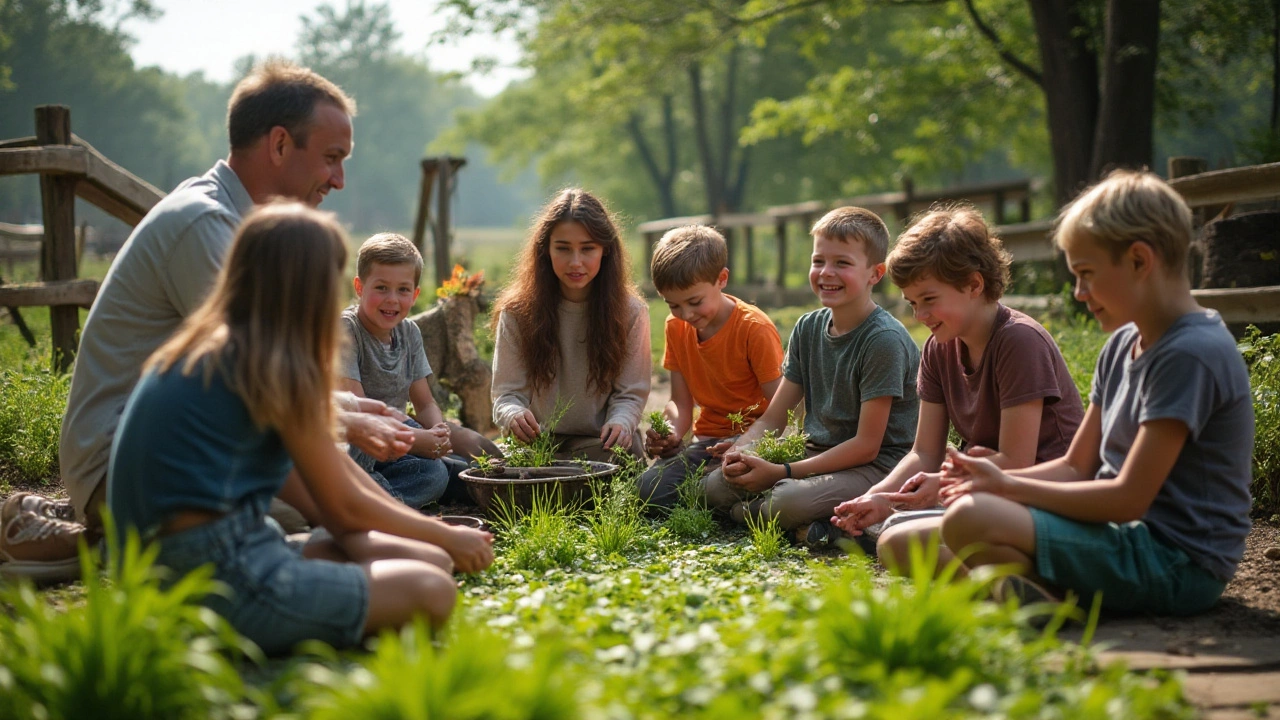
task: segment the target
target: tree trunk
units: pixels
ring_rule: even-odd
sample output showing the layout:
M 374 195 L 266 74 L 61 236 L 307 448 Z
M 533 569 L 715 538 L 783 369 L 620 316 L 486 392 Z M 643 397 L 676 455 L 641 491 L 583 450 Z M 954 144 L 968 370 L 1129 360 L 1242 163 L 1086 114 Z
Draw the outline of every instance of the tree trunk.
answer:
M 672 100 L 670 95 L 663 95 L 663 139 L 666 146 L 667 168 L 659 168 L 657 160 L 644 133 L 639 113 L 633 113 L 628 121 L 628 130 L 639 154 L 643 165 L 656 191 L 664 218 L 677 216 L 673 185 L 676 171 L 675 158 L 676 152 Z
M 1095 134 L 1090 176 L 1095 179 L 1114 167 L 1150 167 L 1153 155 L 1153 126 L 1160 9 L 1160 0 L 1109 0 L 1106 12 L 1105 51 L 1100 103 Z
M 1062 205 L 1070 201 L 1078 191 L 1092 180 L 1091 163 L 1100 101 L 1097 54 L 1090 47 L 1081 10 L 1082 0 L 1028 0 L 1033 17 L 1040 51 L 1048 123 L 1054 167 L 1054 185 L 1057 204 Z
M 722 206 L 723 200 L 720 194 L 722 184 L 717 172 L 717 168 L 707 126 L 709 120 L 706 105 L 700 63 L 692 62 L 688 69 L 696 145 L 703 172 L 703 179 L 707 200 L 707 213 L 715 215 Z

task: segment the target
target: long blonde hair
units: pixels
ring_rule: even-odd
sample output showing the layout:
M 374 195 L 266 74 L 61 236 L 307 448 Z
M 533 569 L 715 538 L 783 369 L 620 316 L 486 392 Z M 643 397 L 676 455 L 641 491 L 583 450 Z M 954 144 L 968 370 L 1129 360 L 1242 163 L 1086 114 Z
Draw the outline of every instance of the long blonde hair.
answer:
M 255 423 L 261 427 L 332 425 L 331 395 L 340 337 L 338 323 L 342 276 L 347 256 L 346 234 L 331 214 L 317 211 L 295 202 L 277 202 L 262 207 L 247 215 L 232 244 L 226 262 L 208 298 L 184 323 L 177 333 L 150 357 L 145 368 L 165 372 L 182 360 L 181 373 L 191 375 L 203 360 L 206 384 L 216 372 L 243 401 Z

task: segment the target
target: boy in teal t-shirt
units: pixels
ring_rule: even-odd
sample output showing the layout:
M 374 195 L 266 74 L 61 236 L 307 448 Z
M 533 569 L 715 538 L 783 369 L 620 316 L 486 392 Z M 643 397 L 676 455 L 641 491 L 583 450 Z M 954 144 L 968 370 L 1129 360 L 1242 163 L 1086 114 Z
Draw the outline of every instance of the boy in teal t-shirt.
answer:
M 801 317 L 792 332 L 783 369 L 783 380 L 764 415 L 731 446 L 727 442 L 716 448 L 725 453 L 723 467 L 704 478 L 703 489 L 710 507 L 726 508 L 735 520 L 750 515 L 776 517 L 781 527 L 795 530 L 802 541 L 819 542 L 832 536 L 829 520 L 837 503 L 861 495 L 881 479 L 911 447 L 919 409 L 915 386 L 920 353 L 904 326 L 872 301 L 871 289 L 884 275 L 889 232 L 880 218 L 866 209 L 847 207 L 831 211 L 814 225 L 810 285 L 824 307 Z M 806 457 L 791 463 L 770 463 L 752 454 L 751 447 L 767 430 L 783 431 L 788 415 L 803 399 L 806 409 L 804 432 L 809 435 Z

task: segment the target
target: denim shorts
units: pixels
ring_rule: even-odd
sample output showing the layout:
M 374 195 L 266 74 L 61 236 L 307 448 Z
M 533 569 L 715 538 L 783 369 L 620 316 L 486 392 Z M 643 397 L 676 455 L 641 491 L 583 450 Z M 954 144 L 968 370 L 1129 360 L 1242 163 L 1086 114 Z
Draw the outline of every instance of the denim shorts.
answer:
M 228 592 L 209 596 L 202 602 L 228 620 L 238 632 L 254 642 L 268 655 L 284 654 L 304 640 L 319 640 L 338 648 L 354 645 L 361 640 L 369 604 L 369 582 L 363 566 L 301 557 L 301 543 L 288 543 L 278 526 L 254 507 L 246 506 L 207 524 L 160 538 L 158 563 L 181 576 L 202 565 L 213 563 L 215 579 L 225 585 Z
M 1058 587 L 1075 591 L 1080 597 L 1080 604 L 1087 608 L 1096 592 L 1102 592 L 1102 608 L 1111 611 L 1160 615 L 1190 615 L 1206 611 L 1216 603 L 1227 584 L 1193 562 L 1187 554 L 1153 536 L 1149 527 L 1141 521 L 1125 523 L 1083 523 L 1031 507 L 1035 530 L 1035 562 L 1037 574 Z

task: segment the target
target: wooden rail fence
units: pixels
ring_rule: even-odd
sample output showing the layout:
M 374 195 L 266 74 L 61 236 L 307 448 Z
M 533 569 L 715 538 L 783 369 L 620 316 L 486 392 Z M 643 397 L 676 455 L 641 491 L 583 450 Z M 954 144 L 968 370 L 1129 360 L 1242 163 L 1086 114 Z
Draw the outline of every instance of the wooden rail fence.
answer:
M 807 288 L 786 288 L 788 229 L 795 222 L 802 226 L 802 237 L 817 218 L 832 208 L 848 205 L 864 207 L 904 225 L 912 214 L 937 202 L 960 201 L 991 207 L 996 231 L 1016 262 L 1055 259 L 1057 252 L 1052 243 L 1052 220 L 1030 221 L 1030 194 L 1037 188 L 1034 180 L 962 186 L 917 194 L 908 182 L 903 191 L 860 196 L 828 202 L 816 201 L 767 208 L 763 212 L 669 218 L 643 223 L 637 227 L 645 240 L 645 273 L 656 242 L 665 231 L 689 224 L 710 224 L 721 230 L 729 244 L 731 268 L 745 267 L 745 275 L 730 290 L 753 295 L 764 304 L 806 304 L 812 299 Z M 1169 158 L 1170 185 L 1179 192 L 1193 210 L 1218 210 L 1224 206 L 1280 198 L 1280 163 L 1276 163 L 1204 172 L 1204 163 L 1193 158 Z M 1280 286 L 1192 290 L 1199 304 L 1217 310 L 1228 323 L 1280 322 Z M 759 283 L 755 271 L 753 228 L 773 226 L 777 273 L 769 282 Z M 1021 306 L 1047 305 L 1046 298 L 1020 297 L 1008 299 Z M 1018 202 L 1020 221 L 1008 223 L 1007 203 Z M 737 265 L 737 238 L 740 233 L 744 242 L 745 262 Z
M 71 132 L 70 109 L 64 106 L 46 105 L 35 107 L 35 136 L 0 141 L 0 175 L 40 174 L 43 223 L 40 251 L 41 282 L 0 286 L 0 303 L 22 328 L 20 307 L 50 306 L 53 353 L 56 365 L 63 370 L 69 369 L 74 359 L 79 323 L 79 307 L 90 307 L 98 291 L 97 281 L 77 279 L 77 257 L 74 198 L 80 197 L 130 225 L 136 225 L 165 194 L 116 164 Z

